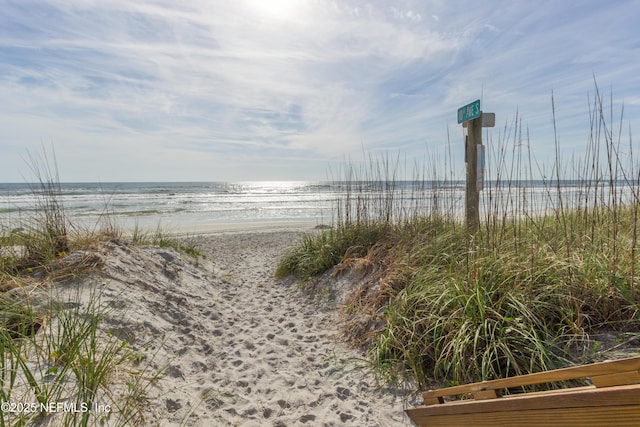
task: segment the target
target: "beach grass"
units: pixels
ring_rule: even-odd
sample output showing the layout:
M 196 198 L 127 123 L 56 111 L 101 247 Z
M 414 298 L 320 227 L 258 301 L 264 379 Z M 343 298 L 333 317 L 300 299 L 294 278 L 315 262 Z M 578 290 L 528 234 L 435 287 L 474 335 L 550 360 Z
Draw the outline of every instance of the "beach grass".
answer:
M 22 218 L 18 223 L 0 224 L 0 403 L 4 405 L 28 403 L 34 407 L 3 411 L 0 417 L 0 426 L 53 422 L 57 425 L 80 426 L 109 424 L 125 426 L 143 424 L 147 389 L 161 373 L 151 370 L 145 363 L 145 357 L 132 348 L 102 321 L 107 316 L 114 316 L 114 306 L 102 303 L 99 288 L 83 279 L 100 268 L 100 258 L 92 255 L 102 242 L 121 239 L 126 233 L 117 226 L 108 214 L 102 219 L 102 226 L 91 229 L 76 228 L 67 218 L 62 200 L 55 159 L 43 149 L 43 155 L 29 156 L 29 165 L 37 181 L 31 188 L 36 200 L 34 217 Z M 186 239 L 179 239 L 158 228 L 155 233 L 133 232 L 131 239 L 133 244 L 171 247 L 197 258 L 201 255 L 195 244 Z M 89 291 L 79 288 L 78 282 L 92 287 Z
M 79 289 L 62 297 L 36 303 L 26 296 L 31 290 L 23 293 L 23 298 L 16 298 L 16 294 L 4 294 L 0 300 L 3 326 L 0 330 L 0 379 L 2 384 L 0 400 L 3 405 L 30 405 L 3 410 L 0 420 L 0 425 L 28 425 L 55 417 L 56 425 L 72 426 L 98 425 L 108 419 L 111 425 L 132 425 L 144 418 L 144 409 L 137 403 L 143 400 L 148 385 L 140 379 L 140 369 L 136 369 L 144 358 L 121 340 L 105 331 L 100 322 L 110 308 L 101 303 L 99 293 L 94 289 L 88 301 L 82 301 Z M 129 383 L 129 387 L 113 390 L 112 385 L 116 377 L 120 383 Z
M 413 188 L 429 188 L 407 198 L 398 185 L 398 161 L 385 156 L 368 158 L 363 166 L 346 165 L 340 178 L 347 191 L 336 203 L 333 229 L 308 237 L 279 262 L 278 275 L 294 274 L 307 283 L 329 269 L 335 274 L 359 268 L 366 273 L 344 303 L 343 333 L 355 345 L 365 348 L 378 370 L 389 378 L 414 378 L 424 388 L 434 380 L 441 384 L 459 384 L 547 370 L 598 358 L 598 343 L 594 336 L 604 331 L 640 333 L 639 277 L 637 259 L 640 180 L 630 130 L 627 143 L 622 143 L 622 124 L 612 123 L 596 86 L 596 94 L 591 110 L 591 130 L 584 156 L 567 161 L 561 158 L 557 136 L 555 161 L 546 168 L 531 157 L 529 136 L 517 115 L 512 125 L 506 126 L 498 141 L 489 141 L 489 174 L 492 178 L 482 194 L 481 224 L 478 232 L 470 235 L 460 215 L 460 201 L 448 194 L 451 171 L 437 167 L 431 172 L 414 173 Z M 543 195 L 535 195 L 529 184 L 538 176 L 543 176 Z M 449 157 L 432 164 L 451 165 Z M 563 185 L 568 179 L 573 183 L 569 190 Z
M 188 236 L 180 238 L 173 234 L 164 230 L 159 224 L 153 232 L 147 231 L 142 229 L 136 224 L 131 232 L 130 239 L 133 244 L 143 246 L 147 245 L 166 248 L 171 248 L 188 255 L 196 259 L 204 257 L 204 255 L 199 248 L 193 237 Z

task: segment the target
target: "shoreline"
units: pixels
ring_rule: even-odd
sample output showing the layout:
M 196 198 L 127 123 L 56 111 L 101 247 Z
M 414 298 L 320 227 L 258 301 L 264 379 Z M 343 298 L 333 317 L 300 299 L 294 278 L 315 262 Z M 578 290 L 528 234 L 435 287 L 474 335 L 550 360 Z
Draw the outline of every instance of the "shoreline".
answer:
M 306 220 L 295 221 L 291 220 L 285 221 L 263 221 L 241 222 L 211 223 L 178 226 L 167 228 L 168 232 L 176 236 L 206 236 L 224 234 L 253 233 L 262 233 L 283 231 L 284 232 L 299 232 L 312 231 L 321 225 L 316 221 Z

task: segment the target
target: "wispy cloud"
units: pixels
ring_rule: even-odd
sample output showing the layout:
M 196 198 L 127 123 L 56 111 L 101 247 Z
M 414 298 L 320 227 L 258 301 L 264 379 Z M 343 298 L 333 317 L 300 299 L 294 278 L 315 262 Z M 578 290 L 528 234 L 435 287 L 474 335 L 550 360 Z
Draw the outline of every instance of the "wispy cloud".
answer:
M 517 109 L 545 139 L 550 127 L 550 95 L 553 90 L 564 118 L 560 124 L 572 142 L 585 132 L 587 93 L 593 90 L 593 75 L 628 100 L 627 118 L 638 112 L 633 101 L 640 96 L 634 12 L 640 9 L 639 1 L 573 3 L 467 2 L 419 2 L 303 0 L 274 0 L 273 6 L 256 0 L 172 2 L 157 0 L 138 1 L 25 0 L 4 5 L 0 21 L 0 151 L 0 181 L 20 180 L 20 155 L 44 141 L 54 140 L 63 176 L 70 180 L 322 179 L 329 164 L 365 149 L 401 149 L 409 156 L 423 157 L 425 149 L 440 150 L 447 144 L 447 129 L 454 129 L 456 108 L 482 95 L 485 107 L 497 113 L 498 123 L 510 119 Z

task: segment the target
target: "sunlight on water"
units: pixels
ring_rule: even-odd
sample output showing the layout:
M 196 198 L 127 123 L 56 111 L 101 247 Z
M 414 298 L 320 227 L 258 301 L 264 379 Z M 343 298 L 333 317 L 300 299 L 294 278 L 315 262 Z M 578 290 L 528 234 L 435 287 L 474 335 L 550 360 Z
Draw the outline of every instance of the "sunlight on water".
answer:
M 75 222 L 79 221 L 87 225 L 99 222 L 101 217 L 109 216 L 125 226 L 138 224 L 142 226 L 153 226 L 160 223 L 167 226 L 193 224 L 268 221 L 314 221 L 320 223 L 328 222 L 333 201 L 337 195 L 330 186 L 317 183 L 289 181 L 257 181 L 230 183 L 215 182 L 209 183 L 115 183 L 101 184 L 89 183 L 61 185 L 61 198 L 68 216 Z M 0 221 L 14 220 L 34 214 L 37 197 L 28 184 L 0 184 Z
M 334 218 L 336 202 L 347 194 L 375 194 L 388 184 L 372 182 L 251 181 L 231 183 L 222 182 L 178 183 L 83 183 L 61 184 L 61 198 L 68 216 L 74 222 L 95 228 L 105 216 L 124 227 L 135 226 L 153 227 L 161 224 L 167 227 L 217 223 L 239 223 L 269 221 L 301 221 L 330 224 Z M 399 210 L 417 209 L 418 213 L 428 214 L 433 208 L 446 209 L 448 214 L 461 215 L 464 209 L 464 183 L 456 181 L 444 182 L 423 182 L 401 181 L 393 183 L 394 202 Z M 556 201 L 555 189 L 538 182 L 534 183 L 527 182 L 503 188 L 487 185 L 481 196 L 481 210 L 488 211 L 499 205 L 501 212 L 511 212 L 517 216 L 522 204 L 513 200 L 526 200 L 527 209 L 536 211 L 549 209 Z M 36 188 L 26 184 L 0 184 L 0 226 L 7 227 L 11 224 L 34 215 L 37 199 Z M 567 181 L 561 187 L 566 208 L 581 203 L 583 188 L 578 183 Z M 606 204 L 607 191 L 605 187 L 599 193 Z M 618 196 L 624 202 L 625 195 L 622 191 Z

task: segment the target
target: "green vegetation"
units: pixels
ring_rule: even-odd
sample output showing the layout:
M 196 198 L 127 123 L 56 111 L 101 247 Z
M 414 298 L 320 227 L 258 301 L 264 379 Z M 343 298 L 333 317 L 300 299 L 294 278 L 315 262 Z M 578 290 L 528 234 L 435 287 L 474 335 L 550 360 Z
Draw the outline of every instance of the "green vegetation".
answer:
M 380 240 L 385 232 L 385 228 L 377 224 L 367 225 L 357 225 L 341 228 L 335 231 L 330 229 L 316 236 L 306 235 L 299 246 L 280 262 L 277 268 L 276 275 L 282 277 L 289 274 L 294 274 L 301 279 L 308 280 L 320 274 L 348 258 L 365 256 L 371 246 Z
M 590 337 L 600 331 L 640 331 L 638 252 L 640 177 L 633 156 L 631 136 L 627 148 L 614 139 L 598 94 L 592 114 L 592 131 L 584 161 L 562 162 L 556 145 L 556 160 L 551 169 L 554 178 L 544 180 L 544 195 L 533 205 L 533 161 L 527 151 L 520 123 L 505 128 L 503 139 L 489 145 L 493 155 L 492 183 L 483 193 L 483 205 L 480 232 L 469 237 L 463 220 L 454 213 L 462 211 L 447 179 L 452 173 L 433 173 L 435 185 L 425 182 L 426 172 L 412 180 L 429 189 L 417 195 L 402 194 L 395 161 L 371 158 L 356 174 L 354 165 L 346 168 L 342 176 L 348 191 L 337 203 L 334 230 L 309 236 L 280 262 L 278 275 L 294 274 L 308 283 L 316 276 L 334 267 L 334 274 L 356 268 L 366 274 L 345 302 L 344 331 L 353 344 L 367 348 L 372 361 L 385 375 L 416 378 L 423 387 L 435 380 L 445 384 L 465 383 L 551 369 L 592 358 L 597 346 Z M 562 187 L 566 179 L 574 180 L 573 188 Z M 570 175 L 563 175 L 569 163 Z M 452 164 L 446 159 L 438 164 Z
M 31 188 L 35 198 L 35 217 L 23 220 L 20 224 L 9 227 L 9 232 L 3 232 L 0 236 L 0 247 L 10 247 L 11 251 L 7 249 L 0 253 L 0 279 L 9 274 L 15 274 L 22 270 L 31 269 L 48 264 L 57 258 L 66 255 L 70 249 L 69 234 L 69 224 L 65 215 L 64 208 L 59 197 L 60 189 L 56 174 L 51 169 L 45 153 L 42 157 L 30 156 L 30 167 L 40 184 Z
M 76 280 L 86 276 L 100 266 L 100 258 L 91 254 L 103 241 L 122 238 L 124 233 L 116 227 L 107 215 L 100 231 L 79 230 L 68 221 L 60 196 L 61 190 L 57 175 L 44 151 L 41 157 L 30 156 L 30 166 L 39 183 L 31 189 L 36 197 L 35 217 L 21 219 L 19 224 L 0 224 L 0 405 L 31 403 L 38 407 L 18 408 L 0 413 L 0 427 L 52 422 L 56 425 L 73 426 L 102 425 L 108 421 L 109 425 L 139 425 L 143 423 L 147 389 L 160 373 L 150 371 L 144 361 L 145 357 L 133 349 L 102 321 L 106 316 L 113 317 L 114 304 L 102 304 L 99 291 L 93 288 L 88 299 L 79 286 L 92 286 L 89 282 Z M 135 230 L 132 237 L 133 243 L 176 248 L 195 257 L 202 256 L 194 244 L 170 236 L 158 229 L 154 235 Z M 73 252 L 77 255 L 69 263 L 62 260 Z
M 204 254 L 200 251 L 192 238 L 179 238 L 165 231 L 159 226 L 156 229 L 153 233 L 147 232 L 142 230 L 136 225 L 133 230 L 131 236 L 132 243 L 142 246 L 147 245 L 167 248 L 171 248 L 184 253 L 196 259 L 196 260 L 200 257 L 204 257 Z
M 142 403 L 149 383 L 142 380 L 142 369 L 136 368 L 143 357 L 129 347 L 127 343 L 104 331 L 100 326 L 102 318 L 109 309 L 101 304 L 99 295 L 95 291 L 87 303 L 82 304 L 79 293 L 68 295 L 67 299 L 50 302 L 44 306 L 32 306 L 28 298 L 18 302 L 14 296 L 3 295 L 0 299 L 0 310 L 3 326 L 0 330 L 0 404 L 17 404 L 28 403 L 34 406 L 22 411 L 19 406 L 13 411 L 3 411 L 0 420 L 0 425 L 24 425 L 56 416 L 56 425 L 78 425 L 82 426 L 98 424 L 107 419 L 115 425 L 131 425 L 143 419 Z M 121 389 L 113 390 L 112 385 L 117 375 L 121 384 Z M 56 409 L 56 405 L 67 405 L 67 409 Z

